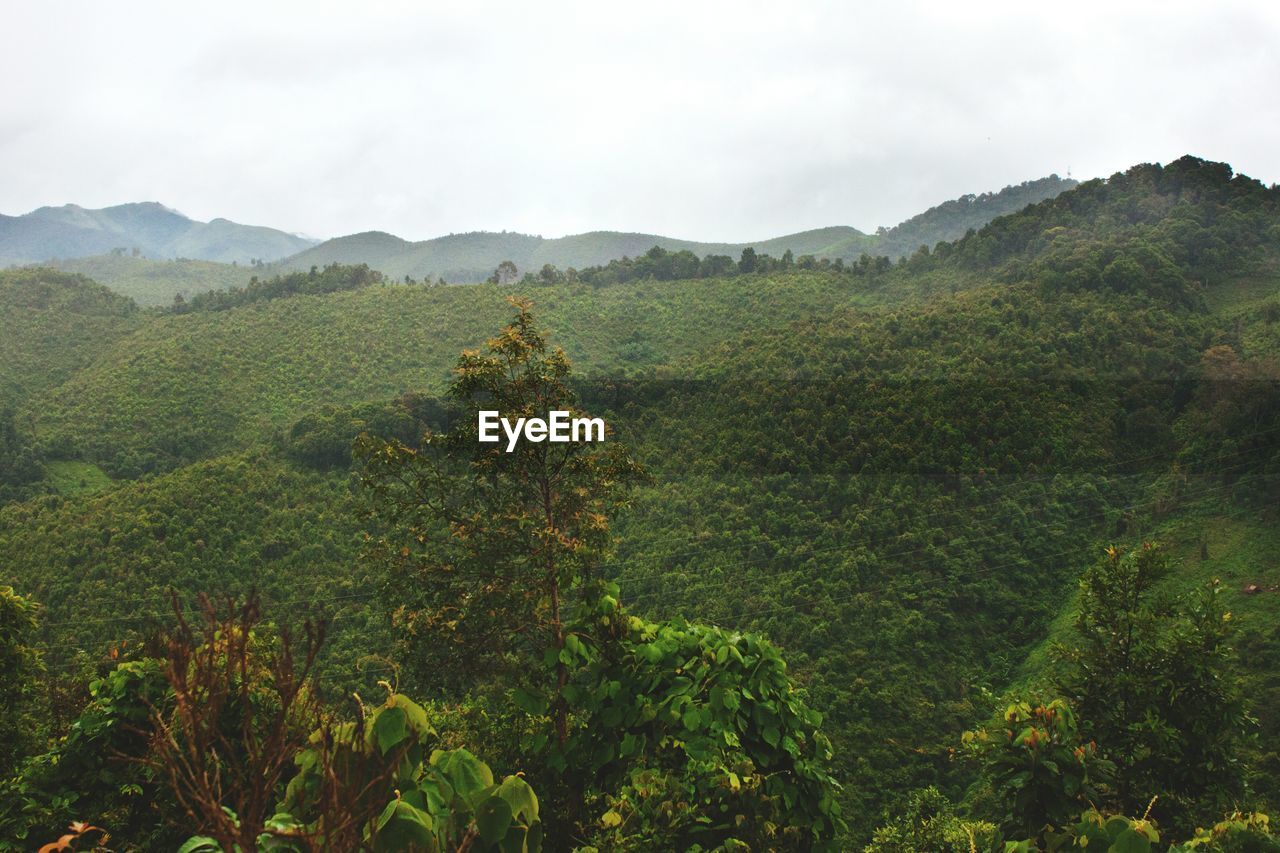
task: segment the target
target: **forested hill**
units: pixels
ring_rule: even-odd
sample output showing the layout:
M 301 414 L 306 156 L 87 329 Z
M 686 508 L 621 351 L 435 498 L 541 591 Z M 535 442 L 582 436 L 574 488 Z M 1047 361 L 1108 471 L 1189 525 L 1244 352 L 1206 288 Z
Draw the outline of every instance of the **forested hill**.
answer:
M 970 195 L 939 205 L 894 227 L 869 236 L 849 226 L 835 226 L 754 242 L 732 243 L 695 242 L 658 235 L 601 231 L 550 239 L 512 232 L 475 232 L 412 242 L 378 231 L 332 239 L 281 262 L 285 269 L 303 270 L 332 263 L 363 263 L 392 277 L 432 280 L 442 277 L 448 282 L 476 282 L 485 280 L 504 259 L 514 262 L 519 273 L 536 272 L 549 264 L 562 270 L 605 265 L 614 260 L 638 257 L 655 246 L 670 252 L 688 251 L 701 258 L 712 254 L 736 258 L 747 248 L 777 257 L 789 252 L 796 257 L 807 255 L 820 259 L 857 259 L 861 254 L 886 255 L 894 259 L 943 240 L 954 240 L 996 218 L 1069 189 L 1076 183 L 1052 176 L 980 195 Z
M 368 268 L 308 269 L 165 312 L 145 312 L 82 277 L 38 269 L 0 275 L 0 368 L 12 415 L 0 427 L 0 476 L 11 477 L 0 513 L 0 580 L 43 605 L 37 648 L 58 691 L 56 720 L 42 723 L 2 828 L 108 816 L 118 839 L 161 825 L 128 785 L 156 786 L 93 763 L 112 713 L 146 681 L 155 632 L 171 620 L 165 589 L 242 596 L 257 588 L 269 623 L 308 614 L 332 619 L 321 671 L 336 695 L 386 696 L 379 679 L 426 698 L 443 746 L 465 745 L 490 764 L 554 786 L 554 762 L 582 761 L 592 784 L 573 831 L 625 850 L 624 833 L 661 824 L 651 849 L 692 846 L 669 803 L 768 804 L 770 827 L 802 823 L 835 849 L 962 851 L 1031 836 L 1096 806 L 1134 818 L 1110 828 L 1138 832 L 1154 819 L 1166 840 L 1185 840 L 1233 810 L 1280 809 L 1280 596 L 1280 192 L 1210 161 L 1186 158 L 1083 183 L 897 263 L 804 264 L 756 255 L 700 279 L 660 280 L 660 276 L 459 287 L 389 284 Z M 441 428 L 449 383 L 484 364 L 485 341 L 524 340 L 505 296 L 528 296 L 538 330 L 567 353 L 582 408 L 604 417 L 650 478 L 635 483 L 624 508 L 585 507 L 586 536 L 615 540 L 578 560 L 617 585 L 551 663 L 576 673 L 563 702 L 628 734 L 546 758 L 555 677 L 535 684 L 541 655 L 508 683 L 495 674 L 471 691 L 457 686 L 464 655 L 447 655 L 466 631 L 506 637 L 507 611 L 461 606 L 442 619 L 433 608 L 469 540 L 387 510 L 356 475 L 402 482 L 423 427 Z M 1100 617 L 1095 600 L 1153 553 L 1162 561 L 1149 606 L 1111 609 L 1151 634 L 1135 665 L 1113 656 L 1092 680 L 1074 681 Z M 843 787 L 767 797 L 757 769 L 781 754 Z M 740 691 L 735 656 L 773 673 L 782 654 L 795 695 Z M 1055 815 L 1026 810 L 1020 762 L 1033 760 Z M 658 744 L 705 744 L 710 732 L 720 745 L 679 761 L 653 761 Z M 601 624 L 635 646 L 597 659 L 588 650 Z M 1130 687 L 1147 718 L 1120 721 L 1101 712 Z M 672 693 L 639 709 L 609 703 L 638 684 Z M 829 760 L 811 751 L 815 719 L 834 746 Z M 718 727 L 752 701 L 738 734 Z M 420 573 L 437 564 L 449 569 L 437 585 Z M 847 830 L 824 821 L 838 801 Z M 1245 705 L 1259 728 L 1242 730 Z
M 1054 197 L 1078 184 L 1075 180 L 1054 175 L 1006 187 L 998 192 L 966 195 L 940 204 L 893 227 L 877 229 L 871 253 L 885 255 L 895 259 L 914 253 L 922 246 L 932 248 L 939 242 L 957 240 L 970 230 L 979 229 L 997 217 L 1016 212 L 1029 205 Z M 856 257 L 856 253 L 845 252 L 842 256 L 849 260 Z
M 827 256 L 856 247 L 870 246 L 874 242 L 852 227 L 831 227 L 750 243 L 702 243 L 649 234 L 600 231 L 549 239 L 515 232 L 473 232 L 411 242 L 377 231 L 329 240 L 279 263 L 282 268 L 298 270 L 335 263 L 364 263 L 396 279 L 411 278 L 430 280 L 441 278 L 456 284 L 484 281 L 502 261 L 513 261 L 520 273 L 539 270 L 547 264 L 563 269 L 602 265 L 616 259 L 639 256 L 656 245 L 668 251 L 689 251 L 701 257 L 708 255 L 738 256 L 748 246 L 780 256 L 789 249 L 795 255 Z
M 234 253 L 199 245 L 197 238 L 212 231 L 188 225 L 183 217 L 158 205 L 134 205 L 89 212 L 74 207 L 42 209 L 27 219 L 0 220 L 0 265 L 39 257 L 61 270 L 84 274 L 145 306 L 170 306 L 179 295 L 185 300 L 208 291 L 244 287 L 251 279 L 335 264 L 369 266 L 391 278 L 468 283 L 486 280 L 502 261 L 513 261 L 519 274 L 540 272 L 547 264 L 562 270 L 600 266 L 626 258 L 637 258 L 656 246 L 672 253 L 738 258 L 747 246 L 762 254 L 851 261 L 866 253 L 898 257 L 944 240 L 956 239 L 996 217 L 1058 193 L 1075 184 L 1052 176 L 995 192 L 951 200 L 892 228 L 868 235 L 842 225 L 749 243 L 702 243 L 649 234 L 596 232 L 551 239 L 510 232 L 475 232 L 413 242 L 382 232 L 366 232 L 328 240 L 275 263 L 263 264 L 304 247 L 306 243 L 291 243 L 286 249 L 241 240 L 247 231 L 222 247 L 236 245 Z M 7 259 L 2 248 L 9 238 L 14 256 Z M 63 232 L 68 228 L 79 229 L 74 240 Z M 232 226 L 219 219 L 224 233 Z M 16 229 L 7 239 L 4 228 Z

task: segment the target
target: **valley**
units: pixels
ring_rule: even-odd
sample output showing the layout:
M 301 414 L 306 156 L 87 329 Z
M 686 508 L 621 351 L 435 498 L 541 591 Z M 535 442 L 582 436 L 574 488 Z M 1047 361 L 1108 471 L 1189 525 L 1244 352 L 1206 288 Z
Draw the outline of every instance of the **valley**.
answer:
M 1280 491 L 1280 193 L 1219 163 L 1187 157 L 1072 186 L 1035 182 L 933 211 L 880 235 L 818 231 L 747 246 L 698 244 L 644 235 L 592 234 L 552 242 L 520 235 L 466 235 L 438 245 L 367 234 L 325 242 L 253 270 L 204 262 L 90 259 L 0 273 L 0 581 L 41 604 L 38 647 L 50 678 L 68 685 L 101 678 L 172 621 L 171 589 L 188 608 L 197 593 L 243 598 L 256 589 L 271 625 L 305 614 L 331 624 L 319 671 L 336 692 L 378 696 L 380 680 L 423 700 L 489 763 L 527 754 L 492 730 L 500 687 L 481 682 L 474 714 L 447 681 L 431 679 L 404 616 L 424 594 L 412 560 L 432 561 L 440 527 L 403 529 L 368 486 L 379 459 L 362 441 L 385 438 L 416 457 L 423 430 L 443 430 L 455 410 L 460 352 L 478 352 L 512 320 L 511 296 L 526 298 L 543 334 L 573 365 L 567 386 L 646 472 L 603 525 L 580 535 L 609 538 L 582 560 L 635 618 L 750 633 L 775 645 L 830 743 L 843 825 L 835 846 L 858 850 L 930 785 L 954 807 L 991 815 L 989 781 L 959 755 L 962 736 L 1025 695 L 1051 698 L 1079 610 L 1079 581 L 1107 548 L 1165 544 L 1172 569 L 1160 588 L 1184 601 L 1215 576 L 1235 632 L 1233 659 L 1258 726 L 1244 749 L 1250 805 L 1278 807 L 1280 647 L 1276 510 Z M 584 272 L 652 249 L 733 257 L 724 273 L 686 278 L 578 279 L 438 286 L 435 280 L 480 281 L 505 259 L 532 273 L 548 264 Z M 1210 806 L 1173 810 L 1153 812 L 1167 825 L 1203 819 Z

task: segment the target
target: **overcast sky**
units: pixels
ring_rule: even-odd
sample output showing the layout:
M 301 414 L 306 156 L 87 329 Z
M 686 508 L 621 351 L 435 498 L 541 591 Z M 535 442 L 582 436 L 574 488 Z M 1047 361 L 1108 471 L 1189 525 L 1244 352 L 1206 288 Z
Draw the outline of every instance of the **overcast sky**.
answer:
M 0 74 L 0 213 L 17 214 L 45 204 L 160 201 L 198 219 L 221 217 L 324 237 L 375 229 L 419 239 L 455 231 L 508 229 L 553 236 L 595 229 L 637 230 L 705 240 L 748 240 L 833 224 L 888 226 L 943 200 L 1057 172 L 1084 179 L 1188 153 L 1224 161 L 1268 183 L 1280 181 L 1280 3 L 1052 4 L 801 2 L 763 4 L 702 2 L 318 3 L 190 3 L 5 2 Z

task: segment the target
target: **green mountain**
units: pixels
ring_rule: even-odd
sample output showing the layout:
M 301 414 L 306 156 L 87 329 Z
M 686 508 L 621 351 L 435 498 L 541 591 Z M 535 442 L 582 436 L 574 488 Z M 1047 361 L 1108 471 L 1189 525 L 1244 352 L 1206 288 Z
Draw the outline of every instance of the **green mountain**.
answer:
M 750 243 L 702 243 L 646 234 L 595 231 L 551 240 L 512 232 L 456 234 L 414 243 L 383 232 L 368 232 L 331 239 L 318 245 L 271 229 L 239 225 L 223 219 L 198 224 L 158 204 L 144 203 L 90 211 L 73 205 L 41 209 L 23 217 L 0 217 L 0 265 L 41 262 L 62 270 L 86 275 L 147 307 L 172 305 L 176 295 L 188 299 L 202 292 L 246 286 L 252 277 L 292 270 L 303 271 L 332 264 L 365 264 L 395 279 L 437 280 L 458 283 L 484 281 L 503 260 L 512 260 L 521 272 L 537 272 L 548 264 L 561 269 L 595 267 L 626 257 L 637 258 L 656 245 L 668 251 L 738 258 L 745 247 L 779 258 L 789 250 L 794 256 L 854 260 L 864 253 L 885 254 L 894 258 L 913 252 L 921 246 L 958 238 L 994 218 L 1068 189 L 1076 183 L 1053 176 L 991 193 L 952 200 L 872 237 L 843 225 Z M 262 269 L 262 263 L 285 258 Z
M 701 243 L 648 234 L 613 232 L 594 232 L 551 239 L 512 232 L 478 232 L 450 235 L 420 242 L 409 242 L 382 232 L 370 232 L 326 241 L 279 263 L 280 268 L 299 270 L 335 263 L 364 263 L 397 279 L 434 280 L 441 277 L 452 283 L 484 281 L 504 259 L 514 262 L 521 272 L 536 271 L 548 263 L 562 269 L 602 265 L 619 258 L 638 256 L 656 245 L 670 251 L 690 250 L 699 256 L 728 255 L 735 258 L 750 245 L 761 252 L 827 255 L 839 248 L 861 243 L 866 237 L 853 228 L 837 226 L 751 243 Z
M 351 441 L 362 431 L 409 440 L 440 418 L 441 396 L 461 350 L 483 347 L 510 317 L 509 294 L 529 296 L 550 340 L 571 357 L 584 409 L 601 414 L 653 476 L 610 523 L 617 545 L 597 566 L 633 613 L 758 632 L 777 644 L 835 746 L 833 762 L 849 832 L 839 847 L 859 850 L 926 785 L 976 819 L 1001 820 L 987 777 L 965 758 L 961 737 L 1022 696 L 1048 697 L 1056 674 L 1051 644 L 1070 635 L 1079 577 L 1109 546 L 1165 541 L 1174 567 L 1159 591 L 1180 603 L 1207 577 L 1223 577 L 1222 603 L 1236 626 L 1234 665 L 1261 729 L 1237 757 L 1250 767 L 1247 809 L 1279 806 L 1280 567 L 1275 550 L 1280 479 L 1280 190 L 1190 156 L 1164 166 L 1145 164 L 1026 205 L 1025 187 L 1004 197 L 1015 208 L 969 234 L 965 218 L 992 198 L 926 214 L 913 233 L 965 226 L 957 237 L 895 263 L 724 272 L 697 280 L 451 287 L 381 284 L 366 271 L 349 274 L 358 286 L 308 294 L 311 273 L 185 313 L 142 312 L 81 277 L 43 271 L 7 272 L 0 282 L 5 354 L 20 360 L 5 377 L 24 446 L 51 474 L 0 509 L 0 579 L 43 603 L 50 679 L 113 667 L 108 648 L 127 655 L 168 619 L 164 590 L 241 595 L 258 588 L 267 618 L 330 617 L 333 642 L 320 665 L 336 692 L 384 697 L 367 662 L 387 666 L 411 632 L 399 609 L 408 594 L 367 551 L 364 535 L 384 530 L 352 474 Z M 520 754 L 516 733 L 479 728 L 498 717 L 448 697 L 439 724 L 452 745 L 482 729 L 493 737 L 466 740 L 489 763 Z M 1163 827 L 1218 820 L 1206 804 L 1159 799 L 1150 814 Z M 345 238 L 349 262 L 374 245 L 398 257 L 417 246 L 383 234 Z M 465 255 L 549 242 L 519 235 L 472 235 Z M 440 686 L 398 669 L 396 688 L 439 696 Z M 832 247 L 851 235 L 838 231 L 796 236 Z M 721 767 L 724 792 L 745 771 Z
M 1055 175 L 1006 187 L 998 192 L 966 195 L 943 203 L 915 216 L 892 228 L 880 228 L 876 234 L 876 253 L 896 258 L 912 254 L 922 246 L 933 248 L 938 242 L 958 240 L 971 230 L 979 229 L 995 218 L 1020 211 L 1027 206 L 1051 198 L 1078 185 L 1077 181 Z M 842 256 L 848 259 L 855 256 L 846 251 Z
M 103 350 L 141 326 L 142 320 L 134 302 L 82 276 L 45 269 L 0 271 L 0 409 L 11 407 L 39 393 L 52 390 L 94 362 Z
M 894 259 L 944 240 L 954 240 L 998 217 L 1073 188 L 1077 182 L 1052 176 L 995 192 L 968 196 L 944 203 L 893 228 L 869 236 L 849 226 L 834 226 L 755 242 L 713 243 L 682 240 L 651 234 L 600 231 L 551 239 L 512 232 L 474 232 L 412 242 L 378 231 L 331 239 L 280 262 L 280 268 L 298 270 L 331 264 L 366 264 L 396 279 L 434 280 L 441 277 L 452 283 L 484 281 L 504 259 L 515 263 L 520 273 L 540 271 L 547 263 L 562 270 L 604 265 L 625 257 L 636 258 L 655 246 L 671 252 L 689 251 L 700 257 L 723 254 L 736 260 L 747 247 L 778 257 L 789 251 L 795 256 L 852 260 L 864 253 L 886 255 Z
M 15 265 L 112 253 L 131 254 L 134 250 L 151 258 L 191 258 L 211 261 L 247 263 L 254 259 L 268 261 L 291 255 L 311 245 L 313 241 L 270 228 L 238 224 L 222 218 L 200 223 L 155 202 L 125 204 L 101 209 L 88 209 L 72 204 L 59 207 L 43 207 L 21 216 L 0 216 L 0 265 Z

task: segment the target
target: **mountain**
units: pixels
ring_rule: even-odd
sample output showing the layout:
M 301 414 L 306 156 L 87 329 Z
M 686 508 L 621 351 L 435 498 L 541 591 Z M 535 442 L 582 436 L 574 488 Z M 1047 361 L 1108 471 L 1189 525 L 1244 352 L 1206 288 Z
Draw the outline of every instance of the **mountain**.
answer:
M 736 258 L 749 246 L 762 253 L 828 256 L 850 246 L 868 246 L 870 238 L 850 226 L 834 226 L 755 242 L 741 243 L 706 243 L 641 233 L 598 231 L 557 238 L 546 238 L 514 232 L 472 232 L 413 242 L 382 232 L 368 232 L 325 241 L 279 263 L 279 268 L 297 270 L 334 263 L 364 263 L 398 280 L 407 276 L 425 281 L 442 277 L 453 284 L 484 281 L 503 260 L 513 261 L 521 272 L 540 270 L 547 263 L 562 269 L 601 265 L 623 257 L 635 257 L 656 246 L 672 251 L 689 250 L 701 257 L 708 255 L 726 255 Z
M 1054 175 L 994 192 L 966 196 L 943 203 L 892 228 L 869 235 L 849 226 L 833 226 L 752 242 L 730 243 L 697 242 L 647 233 L 597 231 L 551 239 L 514 232 L 469 232 L 413 242 L 379 230 L 343 236 L 320 243 L 270 228 L 243 225 L 219 218 L 203 224 L 153 201 L 92 210 L 73 205 L 41 208 L 18 217 L 0 215 L 0 266 L 52 262 L 61 269 L 86 274 L 145 305 L 168 305 L 179 292 L 187 298 L 202 291 L 243 285 L 253 273 L 209 264 L 271 263 L 273 272 L 307 270 L 332 264 L 366 264 L 394 279 L 445 280 L 455 284 L 484 281 L 503 260 L 513 261 L 521 273 L 538 271 L 548 264 L 562 269 L 600 266 L 624 257 L 637 257 L 656 245 L 670 252 L 688 250 L 700 257 L 722 254 L 736 259 L 747 246 L 779 258 L 789 250 L 794 256 L 854 260 L 864 253 L 900 257 L 943 240 L 954 240 L 998 217 L 1073 188 L 1077 182 Z
M 318 295 L 293 295 L 186 313 L 139 312 L 81 277 L 26 270 L 0 273 L 0 347 L 25 360 L 0 365 L 20 444 L 49 468 L 46 493 L 0 507 L 0 579 L 43 603 L 50 682 L 92 666 L 100 678 L 168 618 L 165 589 L 239 596 L 257 587 L 272 619 L 330 616 L 333 634 L 323 677 L 364 697 L 379 691 L 363 661 L 390 659 L 409 632 L 395 615 L 407 592 L 367 558 L 365 493 L 353 485 L 350 440 L 361 432 L 411 438 L 463 350 L 483 347 L 509 319 L 508 293 L 528 296 L 549 343 L 566 349 L 587 411 L 602 415 L 653 476 L 609 522 L 618 544 L 600 568 L 635 614 L 703 621 L 775 639 L 832 739 L 850 835 L 840 848 L 861 849 L 885 814 L 928 785 L 978 820 L 998 819 L 975 766 L 960 753 L 963 735 L 1026 695 L 1051 696 L 1050 644 L 1071 639 L 1080 576 L 1108 547 L 1164 542 L 1173 562 L 1161 592 L 1184 602 L 1207 578 L 1219 577 L 1240 652 L 1219 665 L 1240 669 L 1261 736 L 1241 755 L 1260 803 L 1280 803 L 1280 621 L 1280 440 L 1280 193 L 1218 164 L 1187 157 L 1164 166 L 1146 164 L 1017 209 L 907 262 L 730 272 L 698 280 L 458 287 L 383 284 Z M 974 198 L 916 220 L 915 235 L 958 228 L 985 202 Z M 385 233 L 345 237 L 351 260 L 372 245 L 396 254 L 415 246 Z M 523 235 L 471 235 L 470 250 L 520 246 Z M 1183 805 L 1163 796 L 1149 807 L 1163 829 Z M 449 734 L 470 734 L 484 715 L 459 713 Z M 401 673 L 397 683 L 424 692 L 439 686 Z M 837 243 L 848 231 L 812 236 Z
M 314 241 L 271 228 L 238 224 L 221 218 L 208 222 L 197 221 L 155 202 L 126 204 L 94 210 L 71 204 L 58 207 L 43 207 L 21 216 L 0 216 L 0 265 L 13 265 L 106 254 L 132 254 L 134 250 L 150 258 L 190 258 L 228 263 L 247 263 L 252 260 L 270 261 L 294 254 L 312 245 Z
M 864 253 L 897 258 L 944 240 L 954 240 L 990 221 L 1056 195 L 1075 186 L 1078 182 L 1053 175 L 994 192 L 966 196 L 943 203 L 892 228 L 869 235 L 849 226 L 832 226 L 759 241 L 732 243 L 698 242 L 645 233 L 597 231 L 551 239 L 514 232 L 471 232 L 412 242 L 384 232 L 366 232 L 325 241 L 279 263 L 281 269 L 303 270 L 332 263 L 352 264 L 363 263 L 396 279 L 434 280 L 439 277 L 454 283 L 483 281 L 504 259 L 514 262 L 520 272 L 538 272 L 546 263 L 562 269 L 604 265 L 613 260 L 639 256 L 656 245 L 670 252 L 689 250 L 699 257 L 724 254 L 736 259 L 746 247 L 777 257 L 790 250 L 795 256 L 852 260 Z
M 969 231 L 978 229 L 1000 216 L 1012 214 L 1030 205 L 1052 198 L 1078 185 L 1078 181 L 1054 175 L 1008 187 L 994 193 L 970 194 L 942 203 L 906 220 L 893 228 L 879 229 L 876 235 L 875 253 L 895 258 L 911 254 L 922 246 L 933 247 L 939 242 L 959 239 Z

